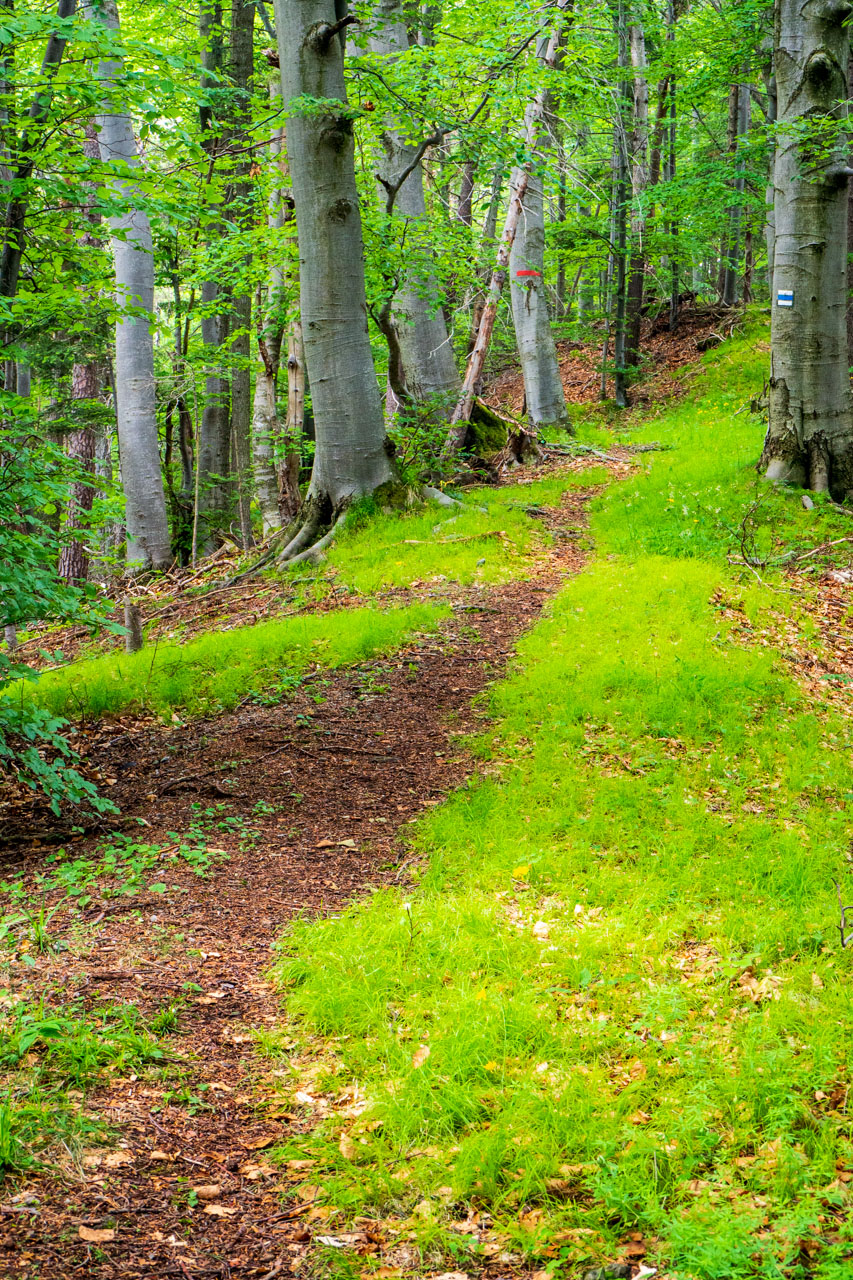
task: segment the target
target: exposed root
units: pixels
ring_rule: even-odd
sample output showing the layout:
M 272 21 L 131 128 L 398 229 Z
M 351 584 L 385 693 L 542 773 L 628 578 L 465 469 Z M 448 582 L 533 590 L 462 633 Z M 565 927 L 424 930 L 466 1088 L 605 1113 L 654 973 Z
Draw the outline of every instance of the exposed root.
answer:
M 319 514 L 310 515 L 296 533 L 280 552 L 277 558 L 277 564 L 291 563 L 294 557 L 310 544 L 321 528 L 321 520 Z
M 347 519 L 347 511 L 339 515 L 332 528 L 328 530 L 326 534 L 310 546 L 296 554 L 285 556 L 284 552 L 278 563 L 285 564 L 289 567 L 306 561 L 318 562 L 322 556 L 323 551 L 330 545 L 336 536 L 343 528 Z M 314 533 L 319 526 L 315 524 Z

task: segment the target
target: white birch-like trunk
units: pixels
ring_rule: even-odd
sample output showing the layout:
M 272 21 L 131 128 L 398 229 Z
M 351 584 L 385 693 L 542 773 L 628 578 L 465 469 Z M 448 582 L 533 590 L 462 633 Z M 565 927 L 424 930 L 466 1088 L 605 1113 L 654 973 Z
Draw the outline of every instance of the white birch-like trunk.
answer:
M 306 363 L 315 419 L 316 451 L 308 499 L 318 519 L 329 520 L 359 496 L 373 492 L 395 479 L 367 326 L 362 229 L 354 169 L 353 123 L 347 111 L 343 64 L 343 30 L 335 0 L 276 0 L 275 9 L 284 104 L 304 96 L 331 104 L 326 112 L 295 110 L 287 120 L 286 135 L 299 245 L 301 313 Z
M 172 560 L 156 420 L 153 335 L 149 318 L 154 308 L 154 267 L 151 232 L 147 213 L 134 206 L 134 184 L 130 174 L 141 167 L 130 117 L 112 104 L 109 96 L 122 68 L 118 60 L 103 60 L 96 75 L 102 88 L 103 112 L 96 117 L 100 155 L 106 165 L 117 162 L 125 172 L 109 180 L 110 187 L 128 206 L 127 213 L 109 218 L 119 306 L 143 311 L 141 315 L 124 314 L 116 326 L 115 374 L 117 423 L 122 483 L 126 506 L 127 562 L 130 570 L 164 569 Z M 83 12 L 116 32 L 120 28 L 116 0 L 86 0 Z
M 544 270 L 545 262 L 544 174 L 553 146 L 548 124 L 549 94 L 544 87 L 528 105 L 525 116 L 525 133 L 530 156 L 526 166 L 527 182 L 518 228 L 510 243 L 509 258 L 511 304 L 519 358 L 523 372 L 527 413 L 532 428 L 556 427 L 565 430 L 569 422 L 545 289 Z M 538 56 L 544 68 L 553 68 L 557 58 L 561 32 L 555 31 L 539 45 Z M 512 179 L 512 188 L 518 190 L 523 171 L 517 168 Z
M 435 398 L 449 417 L 458 396 L 460 380 L 444 316 L 439 304 L 439 288 L 434 273 L 420 265 L 406 274 L 394 299 L 392 308 L 407 391 L 416 402 Z M 407 222 L 406 251 L 423 263 L 432 251 L 426 237 L 427 218 L 422 165 L 418 163 L 398 190 L 392 211 Z M 387 196 L 386 183 L 393 188 L 416 156 L 417 145 L 389 119 L 382 134 L 377 162 L 380 181 L 380 199 L 384 205 Z M 372 53 L 388 58 L 398 56 L 409 48 L 401 0 L 378 0 L 368 43 Z
M 811 151 L 802 131 L 812 122 L 832 118 L 845 120 L 849 42 L 847 0 L 777 0 L 775 52 L 779 128 L 775 164 L 775 242 L 768 430 L 760 466 L 768 479 L 803 484 L 841 498 L 853 491 L 853 419 L 846 336 L 847 270 L 846 228 L 848 189 L 845 136 L 839 137 L 836 156 L 828 159 L 819 147 Z

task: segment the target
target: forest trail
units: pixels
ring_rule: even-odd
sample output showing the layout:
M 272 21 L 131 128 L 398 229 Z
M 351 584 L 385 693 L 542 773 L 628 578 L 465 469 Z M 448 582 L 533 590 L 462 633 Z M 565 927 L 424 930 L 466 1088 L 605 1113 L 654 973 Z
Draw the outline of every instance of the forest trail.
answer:
M 146 1015 L 174 1006 L 178 1030 L 167 1037 L 169 1060 L 161 1085 L 130 1075 L 86 1097 L 86 1109 L 106 1121 L 121 1143 L 115 1151 L 95 1148 L 60 1163 L 59 1176 L 35 1176 L 5 1197 L 0 1272 L 5 1277 L 271 1276 L 286 1273 L 284 1245 L 311 1239 L 297 1212 L 281 1209 L 282 1184 L 262 1153 L 301 1122 L 266 1106 L 255 1042 L 279 1017 L 280 1002 L 264 976 L 275 937 L 295 914 L 333 911 L 374 885 L 406 882 L 405 842 L 399 836 L 406 823 L 462 782 L 472 766 L 454 739 L 478 723 L 472 700 L 505 668 L 520 634 L 533 623 L 556 588 L 584 565 L 585 508 L 592 491 L 573 489 L 545 518 L 555 540 L 527 580 L 454 593 L 454 616 L 438 635 L 350 671 L 322 673 L 283 706 L 242 708 L 232 715 L 173 731 L 147 727 L 101 737 L 99 761 L 127 820 L 145 819 L 144 840 L 164 844 L 207 812 L 217 863 L 209 879 L 170 869 L 168 892 L 133 898 L 131 904 L 94 902 L 83 915 L 85 945 L 40 956 L 37 969 L 19 970 L 20 983 L 55 1005 L 81 996 L 86 1004 L 131 1001 Z M 50 924 L 55 939 L 75 936 L 71 917 Z M 46 846 L 8 852 L 39 865 Z

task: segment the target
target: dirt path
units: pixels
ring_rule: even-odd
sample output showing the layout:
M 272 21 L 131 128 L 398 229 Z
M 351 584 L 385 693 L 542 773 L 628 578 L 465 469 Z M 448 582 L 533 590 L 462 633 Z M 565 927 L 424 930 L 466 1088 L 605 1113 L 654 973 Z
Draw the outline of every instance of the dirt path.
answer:
M 468 591 L 440 636 L 353 671 L 318 677 L 289 704 L 241 709 L 232 715 L 179 730 L 150 728 L 102 737 L 102 765 L 126 816 L 146 819 L 145 839 L 154 843 L 186 829 L 197 809 L 226 803 L 242 815 L 241 825 L 210 838 L 230 854 L 205 881 L 188 871 L 169 873 L 170 893 L 141 899 L 142 918 L 109 904 L 92 904 L 87 946 L 40 958 L 36 969 L 18 970 L 18 992 L 33 984 L 54 1002 L 81 995 L 87 1006 L 129 1000 L 149 1013 L 177 1001 L 179 1029 L 167 1038 L 181 1084 L 159 1084 L 127 1077 L 86 1099 L 86 1107 L 108 1121 L 119 1134 L 118 1154 L 94 1152 L 1 1193 L 0 1274 L 10 1280 L 26 1277 L 271 1277 L 291 1274 L 312 1238 L 298 1206 L 282 1210 L 282 1184 L 262 1153 L 291 1129 L 303 1127 L 300 1117 L 264 1111 L 262 1072 L 270 1066 L 254 1054 L 254 1033 L 280 1020 L 278 999 L 264 978 L 272 942 L 295 913 L 333 911 L 370 885 L 406 880 L 402 826 L 464 779 L 471 766 L 452 737 L 477 723 L 472 701 L 504 668 L 520 633 L 534 622 L 549 594 L 584 562 L 578 538 L 589 494 L 574 489 L 554 517 L 556 547 L 535 578 L 493 590 Z M 37 863 L 44 854 L 38 846 L 15 854 Z M 80 1238 L 83 1233 L 114 1232 L 101 1241 Z M 195 1187 L 212 1187 L 191 1204 Z

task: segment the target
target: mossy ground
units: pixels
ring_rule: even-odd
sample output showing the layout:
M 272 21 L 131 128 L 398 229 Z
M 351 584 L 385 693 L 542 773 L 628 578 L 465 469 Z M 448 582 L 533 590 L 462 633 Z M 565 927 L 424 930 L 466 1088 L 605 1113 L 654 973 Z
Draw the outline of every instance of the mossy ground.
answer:
M 853 1150 L 847 1104 L 853 1048 L 848 954 L 839 948 L 834 878 L 846 879 L 849 837 L 850 719 L 808 699 L 770 645 L 746 646 L 731 614 L 760 623 L 773 609 L 798 620 L 798 598 L 726 561 L 747 539 L 760 558 L 849 530 L 827 505 L 806 514 L 796 494 L 757 488 L 754 467 L 764 427 L 747 409 L 766 369 L 765 334 L 754 330 L 709 356 L 691 398 L 632 427 L 632 437 L 674 445 L 596 501 L 592 527 L 599 554 L 520 645 L 518 668 L 487 700 L 494 728 L 476 742 L 480 773 L 419 824 L 413 839 L 420 856 L 414 888 L 376 894 L 332 919 L 296 924 L 283 939 L 275 973 L 287 1000 L 286 1056 L 277 1063 L 285 1095 L 315 1123 L 279 1153 L 295 1180 L 315 1187 L 331 1229 L 361 1214 L 379 1217 L 432 1268 L 440 1258 L 474 1269 L 498 1251 L 560 1276 L 593 1261 L 639 1255 L 675 1280 L 848 1276 L 853 1256 L 849 1187 Z

